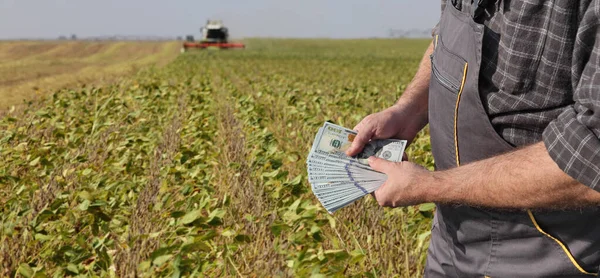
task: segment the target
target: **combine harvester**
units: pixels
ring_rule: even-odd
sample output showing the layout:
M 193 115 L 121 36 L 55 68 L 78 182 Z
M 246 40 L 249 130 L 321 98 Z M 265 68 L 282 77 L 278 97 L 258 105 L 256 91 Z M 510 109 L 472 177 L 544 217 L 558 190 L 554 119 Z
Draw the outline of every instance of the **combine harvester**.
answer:
M 195 41 L 193 36 L 188 35 L 186 38 L 186 42 L 184 42 L 181 52 L 183 53 L 191 49 L 205 49 L 209 48 L 226 49 L 239 48 L 243 49 L 246 46 L 242 43 L 233 43 L 228 41 L 229 34 L 227 29 L 220 20 L 208 20 L 206 26 L 201 29 L 202 37 L 201 41 L 197 42 Z

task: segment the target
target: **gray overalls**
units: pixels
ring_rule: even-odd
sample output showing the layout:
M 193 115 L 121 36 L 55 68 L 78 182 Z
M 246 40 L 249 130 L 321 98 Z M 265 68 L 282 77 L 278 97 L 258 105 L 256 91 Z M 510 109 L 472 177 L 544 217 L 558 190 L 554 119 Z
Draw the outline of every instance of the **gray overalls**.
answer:
M 574 211 L 505 211 L 464 206 L 438 205 L 432 229 L 431 241 L 424 277 L 596 277 L 600 263 L 600 210 L 596 208 Z M 514 149 L 494 129 L 482 104 L 478 88 L 482 41 L 484 26 L 473 20 L 482 8 L 476 0 L 472 7 L 464 6 L 460 12 L 448 1 L 440 23 L 439 33 L 434 40 L 435 49 L 432 58 L 432 74 L 429 96 L 429 115 L 432 149 L 438 171 L 497 155 Z

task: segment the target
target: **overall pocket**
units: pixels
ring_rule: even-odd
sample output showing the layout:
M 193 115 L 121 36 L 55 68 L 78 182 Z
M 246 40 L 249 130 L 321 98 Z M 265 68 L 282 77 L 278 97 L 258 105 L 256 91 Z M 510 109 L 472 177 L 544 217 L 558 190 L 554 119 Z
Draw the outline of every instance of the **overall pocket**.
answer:
M 434 52 L 431 56 L 431 69 L 432 67 L 429 95 L 429 109 L 430 127 L 432 150 L 436 163 L 436 169 L 441 170 L 449 168 L 452 166 L 458 166 L 456 142 L 457 112 L 461 93 L 466 81 L 466 76 L 467 62 L 460 57 L 452 53 L 443 45 L 442 38 L 438 36 Z
M 434 52 L 431 56 L 432 64 L 432 78 L 454 94 L 458 94 L 465 81 L 465 65 L 467 64 L 466 60 L 453 53 L 445 47 L 442 37 L 436 38 L 436 46 Z
M 565 241 L 561 240 L 558 236 L 555 236 L 551 229 L 545 228 L 542 223 L 540 223 L 538 218 L 531 210 L 527 210 L 528 217 L 534 227 L 544 239 L 546 244 L 554 247 L 554 256 L 548 254 L 550 260 L 554 257 L 554 259 L 561 258 L 554 263 L 557 264 L 563 264 L 565 269 L 571 269 L 571 275 L 578 275 L 590 277 L 590 276 L 595 277 L 599 275 L 599 269 L 591 270 L 589 264 L 587 266 L 572 253 L 571 250 Z M 561 218 L 560 214 L 558 215 L 553 215 L 553 218 Z M 561 212 L 566 214 L 568 212 Z

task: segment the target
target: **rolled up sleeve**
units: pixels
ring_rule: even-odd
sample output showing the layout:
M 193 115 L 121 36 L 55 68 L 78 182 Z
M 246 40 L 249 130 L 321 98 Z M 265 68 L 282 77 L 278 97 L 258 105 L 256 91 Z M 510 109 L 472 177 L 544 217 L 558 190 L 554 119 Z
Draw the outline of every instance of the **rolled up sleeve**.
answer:
M 595 190 L 600 192 L 600 44 L 598 40 L 598 17 L 587 26 L 579 27 L 589 34 L 578 34 L 578 39 L 582 49 L 574 54 L 573 59 L 585 60 L 581 76 L 577 80 L 573 95 L 573 104 L 560 114 L 558 118 L 551 122 L 544 131 L 543 140 L 551 157 L 564 172 L 581 183 Z
M 565 173 L 582 183 L 600 192 L 600 141 L 590 126 L 586 125 L 585 121 L 588 116 L 582 113 L 578 113 L 576 109 L 570 108 L 562 114 L 546 128 L 543 134 L 544 142 L 549 153 L 552 158 Z

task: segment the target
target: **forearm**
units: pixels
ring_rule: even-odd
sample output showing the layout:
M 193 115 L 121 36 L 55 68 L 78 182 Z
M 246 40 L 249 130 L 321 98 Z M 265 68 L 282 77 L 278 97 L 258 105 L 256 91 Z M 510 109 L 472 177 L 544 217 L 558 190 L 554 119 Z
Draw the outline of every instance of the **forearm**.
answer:
M 426 125 L 428 121 L 428 102 L 429 86 L 431 75 L 431 63 L 430 56 L 433 52 L 433 43 L 431 43 L 427 49 L 421 61 L 418 69 L 415 75 L 396 104 L 398 106 L 412 106 L 415 110 L 415 117 L 422 117 Z
M 433 172 L 427 186 L 426 200 L 430 202 L 464 204 L 474 206 L 521 209 L 532 208 L 574 208 L 600 205 L 600 193 L 578 182 L 563 172 L 550 157 L 543 143 L 540 143 L 512 152 L 445 171 Z

